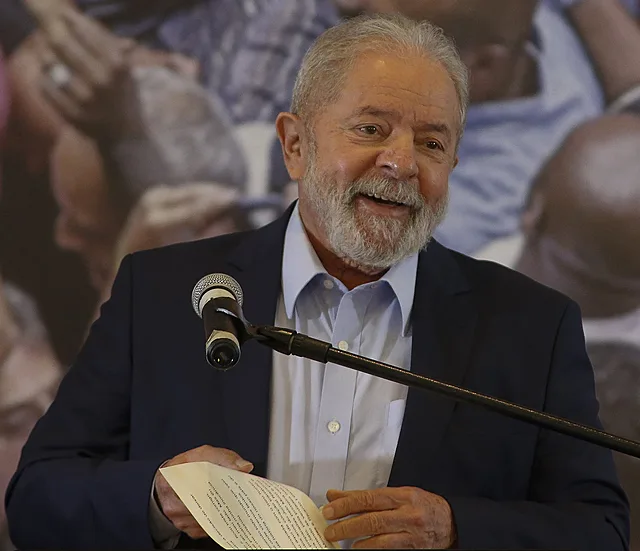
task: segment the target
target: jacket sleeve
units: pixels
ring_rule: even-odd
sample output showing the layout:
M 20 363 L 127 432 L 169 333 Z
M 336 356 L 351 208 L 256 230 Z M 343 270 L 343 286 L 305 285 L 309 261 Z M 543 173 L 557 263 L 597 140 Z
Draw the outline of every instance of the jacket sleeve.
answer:
M 609 450 L 548 430 L 540 430 L 527 500 L 520 502 L 497 502 L 486 499 L 445 496 L 451 505 L 458 533 L 458 546 L 462 549 L 484 548 L 501 549 L 517 549 L 563 548 L 584 551 L 619 551 L 628 549 L 629 533 L 629 504 L 617 480 L 612 454 Z M 571 302 L 565 311 L 557 333 L 547 385 L 545 411 L 581 423 L 602 429 L 599 419 L 593 372 L 586 351 L 579 307 Z
M 146 549 L 153 548 L 149 525 L 149 497 L 155 472 L 162 460 L 129 461 L 129 454 L 132 357 L 132 260 L 130 256 L 124 259 L 115 281 L 110 299 L 103 307 L 76 362 L 62 381 L 56 398 L 48 411 L 37 424 L 25 445 L 17 471 L 9 485 L 5 500 L 11 540 L 17 548 L 100 549 L 133 548 Z

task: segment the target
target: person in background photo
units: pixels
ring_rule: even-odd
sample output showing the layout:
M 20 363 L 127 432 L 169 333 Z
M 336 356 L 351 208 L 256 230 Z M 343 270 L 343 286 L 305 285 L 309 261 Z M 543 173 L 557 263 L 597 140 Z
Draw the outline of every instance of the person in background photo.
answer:
M 72 23 L 73 13 L 81 13 L 88 18 L 100 22 L 113 33 L 151 48 L 180 54 L 197 61 L 200 67 L 200 81 L 207 90 L 220 97 L 234 124 L 257 121 L 272 122 L 278 113 L 288 108 L 296 72 L 307 49 L 318 35 L 336 22 L 335 9 L 330 0 L 255 0 L 249 2 L 233 0 L 165 0 L 146 3 L 128 0 L 24 0 L 38 19 L 53 52 L 77 79 L 84 79 L 83 65 L 101 56 L 100 52 L 82 45 Z M 124 61 L 116 49 L 111 49 L 113 68 Z M 107 89 L 112 83 L 111 78 L 101 82 L 92 81 L 97 89 Z
M 53 400 L 62 372 L 61 367 L 50 345 L 46 329 L 42 323 L 36 306 L 32 299 L 15 286 L 0 280 L 0 493 L 4 494 L 10 479 L 18 463 L 21 450 L 35 424 L 45 412 Z M 0 507 L 0 551 L 15 550 L 9 539 L 3 503 Z M 2 341 L 8 326 L 12 327 L 10 341 Z
M 36 302 L 56 353 L 64 365 L 71 362 L 76 353 L 89 316 L 96 299 L 78 260 L 58 248 L 53 241 L 53 225 L 57 208 L 50 189 L 48 167 L 50 154 L 65 123 L 64 119 L 46 100 L 40 90 L 43 69 L 39 52 L 42 36 L 38 31 L 37 24 L 21 0 L 3 0 L 0 4 L 0 44 L 4 50 L 7 81 L 11 104 L 6 134 L 0 203 L 0 269 L 5 279 L 16 282 Z M 59 312 L 65 312 L 62 320 Z
M 570 296 L 580 305 L 585 319 L 585 334 L 589 342 L 621 338 L 633 345 L 640 345 L 640 257 L 635 250 L 640 238 L 640 156 L 640 118 L 633 115 L 604 116 L 583 125 L 574 131 L 542 171 L 534 185 L 523 216 L 523 240 L 520 256 L 514 264 L 514 268 L 538 281 Z
M 581 306 L 585 336 L 593 364 L 605 428 L 623 437 L 638 439 L 640 368 L 640 256 L 636 253 L 640 236 L 640 118 L 633 115 L 609 115 L 585 124 L 574 131 L 555 155 L 549 161 L 535 182 L 523 216 L 523 235 L 513 239 L 512 250 L 522 250 L 513 265 L 517 270 L 573 298 Z M 640 510 L 640 465 L 637 459 L 617 458 L 622 470 L 621 479 L 630 499 L 632 511 Z M 640 518 L 635 514 L 632 518 L 632 548 L 640 549 Z
M 49 46 L 47 68 L 44 72 L 48 88 L 59 88 L 69 79 L 72 88 L 84 88 L 93 97 L 110 97 L 118 86 L 117 73 L 127 62 L 123 53 L 132 42 L 171 53 L 179 53 L 199 63 L 199 80 L 206 90 L 221 101 L 233 124 L 238 127 L 238 138 L 249 159 L 250 177 L 246 188 L 252 197 L 264 197 L 273 191 L 280 192 L 269 178 L 270 148 L 276 137 L 271 123 L 277 114 L 288 107 L 295 74 L 304 53 L 315 37 L 338 21 L 332 0 L 254 0 L 247 2 L 232 0 L 166 0 L 145 4 L 128 0 L 78 0 L 25 0 L 38 19 Z M 78 16 L 92 22 L 100 22 L 114 34 L 127 38 L 111 49 L 87 47 L 77 33 Z M 95 110 L 91 102 L 85 106 L 81 93 L 72 102 L 64 101 L 56 107 L 72 123 L 82 125 L 82 119 Z M 268 210 L 251 216 L 254 224 L 260 225 L 274 218 Z M 98 79 L 85 69 L 94 64 L 107 68 Z M 276 171 L 283 169 L 282 160 L 277 158 Z
M 239 230 L 246 227 L 246 216 L 234 206 L 245 186 L 246 172 L 243 155 L 235 141 L 232 128 L 219 104 L 194 81 L 162 67 L 144 66 L 135 69 L 118 100 L 112 99 L 109 120 L 115 123 L 102 134 L 102 146 L 71 127 L 64 132 L 52 155 L 52 185 L 60 210 L 56 226 L 56 242 L 63 248 L 79 253 L 84 259 L 95 287 L 102 296 L 109 291 L 115 270 L 124 255 L 137 250 Z

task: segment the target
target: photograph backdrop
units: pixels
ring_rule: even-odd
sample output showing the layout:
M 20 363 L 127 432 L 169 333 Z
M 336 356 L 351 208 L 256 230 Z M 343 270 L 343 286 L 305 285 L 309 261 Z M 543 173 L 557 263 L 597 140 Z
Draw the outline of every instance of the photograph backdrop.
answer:
M 513 268 L 570 296 L 580 304 L 605 429 L 622 436 L 640 440 L 640 119 L 640 7 L 635 0 L 261 0 L 4 0 L 0 1 L 0 487 L 4 493 L 28 433 L 52 401 L 60 378 L 73 361 L 105 299 L 123 255 L 140 250 L 262 226 L 279 215 L 296 198 L 296 186 L 289 181 L 273 126 L 277 113 L 288 110 L 294 80 L 304 54 L 315 38 L 341 19 L 364 11 L 397 12 L 438 24 L 454 39 L 471 74 L 471 105 L 457 165 L 450 178 L 450 211 L 435 237 L 450 248 Z M 633 505 L 640 509 L 640 464 L 616 454 L 621 479 Z M 640 551 L 640 518 L 633 512 L 633 550 Z M 10 548 L 3 511 L 0 515 L 0 548 Z

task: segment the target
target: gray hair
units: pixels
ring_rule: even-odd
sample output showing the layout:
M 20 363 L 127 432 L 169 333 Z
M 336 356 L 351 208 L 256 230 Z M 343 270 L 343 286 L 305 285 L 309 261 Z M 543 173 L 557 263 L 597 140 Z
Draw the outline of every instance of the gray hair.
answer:
M 421 55 L 441 64 L 446 70 L 454 84 L 459 104 L 459 127 L 458 138 L 462 137 L 469 101 L 469 74 L 453 41 L 445 35 L 441 28 L 427 21 L 416 21 L 400 15 L 384 15 L 360 16 L 346 20 L 324 32 L 306 53 L 295 83 L 290 111 L 300 116 L 314 117 L 321 110 L 338 99 L 348 73 L 354 66 L 359 56 L 368 51 L 386 51 L 396 53 Z

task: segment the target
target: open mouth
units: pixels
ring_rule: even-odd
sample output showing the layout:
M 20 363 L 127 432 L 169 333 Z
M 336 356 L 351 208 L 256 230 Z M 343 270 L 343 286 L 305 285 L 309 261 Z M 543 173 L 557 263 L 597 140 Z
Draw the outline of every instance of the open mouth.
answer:
M 381 205 L 401 207 L 409 207 L 410 205 L 400 202 L 392 200 L 387 197 L 383 195 L 366 193 L 362 193 L 361 196 L 376 203 Z

